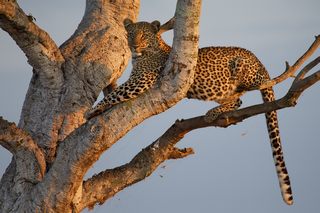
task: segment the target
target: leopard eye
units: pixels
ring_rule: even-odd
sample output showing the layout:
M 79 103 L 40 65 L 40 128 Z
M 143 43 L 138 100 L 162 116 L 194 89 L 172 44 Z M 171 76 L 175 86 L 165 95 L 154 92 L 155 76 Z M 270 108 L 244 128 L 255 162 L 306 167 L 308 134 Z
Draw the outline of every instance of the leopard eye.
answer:
M 139 37 L 140 42 L 141 41 L 145 40 L 145 35 L 144 34 L 140 34 Z

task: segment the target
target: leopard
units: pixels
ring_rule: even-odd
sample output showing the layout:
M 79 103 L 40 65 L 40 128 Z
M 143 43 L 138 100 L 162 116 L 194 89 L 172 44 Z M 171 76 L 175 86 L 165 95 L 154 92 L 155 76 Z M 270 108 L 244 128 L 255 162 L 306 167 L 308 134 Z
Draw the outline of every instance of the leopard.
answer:
M 211 46 L 198 49 L 198 56 L 194 74 L 194 80 L 187 92 L 186 98 L 217 102 L 219 105 L 206 113 L 205 118 L 205 122 L 211 122 L 218 118 L 222 113 L 232 111 L 238 109 L 242 103 L 240 97 L 252 88 L 256 87 L 271 79 L 265 67 L 255 55 L 250 51 L 240 47 Z M 132 70 L 128 80 L 108 94 L 94 107 L 86 114 L 87 120 L 100 114 L 118 104 L 136 98 L 154 85 L 161 76 L 172 48 L 162 39 L 161 35 L 165 30 L 161 29 L 161 25 L 159 21 L 147 22 L 143 21 L 135 22 L 129 19 L 124 19 L 124 26 L 127 33 L 127 41 L 132 54 Z M 276 111 L 266 112 L 265 115 L 273 157 L 282 196 L 285 203 L 289 205 L 293 204 L 293 199 L 290 181 L 288 173 L 284 159 L 280 136 L 278 120 Z M 264 102 L 271 102 L 275 100 L 275 95 L 272 87 L 260 90 Z

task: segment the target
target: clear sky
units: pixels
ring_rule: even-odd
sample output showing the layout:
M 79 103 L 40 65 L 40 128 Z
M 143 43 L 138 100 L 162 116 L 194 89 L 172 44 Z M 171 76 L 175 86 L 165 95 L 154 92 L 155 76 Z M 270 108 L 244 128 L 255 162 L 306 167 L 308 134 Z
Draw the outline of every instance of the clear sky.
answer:
M 125 213 L 140 212 L 144 213 L 183 212 L 187 213 L 200 212 L 246 213 L 251 212 L 267 213 L 271 212 L 310 213 L 320 212 L 320 166 L 320 137 L 319 124 L 320 84 L 316 84 L 301 96 L 296 107 L 279 111 L 279 120 L 286 162 L 291 179 L 295 202 L 293 206 L 288 206 L 282 201 L 275 172 L 264 117 L 260 115 L 226 129 L 216 128 L 207 128 L 191 132 L 179 143 L 179 147 L 194 147 L 196 154 L 185 159 L 165 162 L 151 177 L 122 191 L 103 205 L 95 208 L 93 212 L 102 212 Z M 320 33 L 320 0 L 270 0 L 266 1 L 248 0 L 227 0 L 221 1 L 203 0 L 200 33 L 200 46 L 241 46 L 254 52 L 265 65 L 273 77 L 284 71 L 286 59 L 291 65 L 305 51 L 314 40 L 314 36 Z M 184 100 L 176 106 L 164 113 L 149 119 L 129 133 L 108 151 L 103 154 L 100 159 L 86 175 L 89 176 L 102 170 L 126 163 L 138 152 L 157 138 L 178 118 L 188 118 L 204 113 L 216 104 L 192 100 Z M 18 122 L 21 109 L 32 71 L 23 53 L 18 48 L 15 43 L 5 32 L 0 30 L 0 115 L 11 121 Z M 26 13 L 31 13 L 37 19 L 36 23 L 46 30 L 59 45 L 69 37 L 76 28 L 84 12 L 85 1 L 73 0 L 66 1 L 30 0 L 28 1 L 18 1 Z M 157 19 L 165 23 L 174 13 L 176 1 L 170 0 L 141 0 L 140 20 L 151 21 Z M 10 161 L 11 156 L 7 151 L 0 147 L 0 177 Z M 243 97 L 244 106 L 261 102 L 260 93 L 252 92 Z M 292 80 L 275 87 L 277 97 L 283 97 Z M 128 76 L 130 68 L 128 70 L 120 82 Z M 166 35 L 167 40 L 171 37 Z

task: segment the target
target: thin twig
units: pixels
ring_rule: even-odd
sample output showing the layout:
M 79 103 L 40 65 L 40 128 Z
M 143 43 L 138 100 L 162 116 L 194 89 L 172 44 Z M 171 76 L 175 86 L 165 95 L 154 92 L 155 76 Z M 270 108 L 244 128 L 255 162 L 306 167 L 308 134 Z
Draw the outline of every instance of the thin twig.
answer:
M 320 45 L 320 35 L 316 35 L 318 36 L 315 36 L 315 40 L 306 52 L 297 60 L 293 66 L 290 66 L 287 61 L 286 64 L 286 70 L 281 75 L 270 80 L 257 87 L 254 87 L 248 90 L 260 90 L 271 87 L 283 81 L 292 76 L 294 76 L 295 73 L 312 54 L 317 50 Z
M 295 80 L 296 81 L 303 79 L 307 73 L 311 70 L 317 65 L 320 63 L 320 56 L 318 56 L 318 57 L 306 65 L 299 73 L 296 77 Z

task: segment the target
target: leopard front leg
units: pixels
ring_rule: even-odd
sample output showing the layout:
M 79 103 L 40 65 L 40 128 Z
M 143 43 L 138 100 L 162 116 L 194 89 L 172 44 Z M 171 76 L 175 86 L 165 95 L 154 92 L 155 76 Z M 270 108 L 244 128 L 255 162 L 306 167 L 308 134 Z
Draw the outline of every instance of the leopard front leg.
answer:
M 142 93 L 151 87 L 157 79 L 158 75 L 156 72 L 145 72 L 143 73 L 139 73 L 139 75 L 131 75 L 129 79 L 106 96 L 94 107 L 88 111 L 85 115 L 85 116 L 87 120 L 95 116 L 100 114 L 115 105 L 129 100 L 135 98 Z
M 212 109 L 207 112 L 204 118 L 207 123 L 208 121 L 208 123 L 213 121 L 221 114 L 225 112 L 227 112 L 235 110 L 241 106 L 242 102 L 240 98 L 236 99 L 236 100 L 224 103 Z
M 111 108 L 112 105 L 107 102 L 109 101 L 105 98 L 99 102 L 96 106 L 92 108 L 88 111 L 85 114 L 85 118 L 88 120 L 102 113 L 108 109 Z

